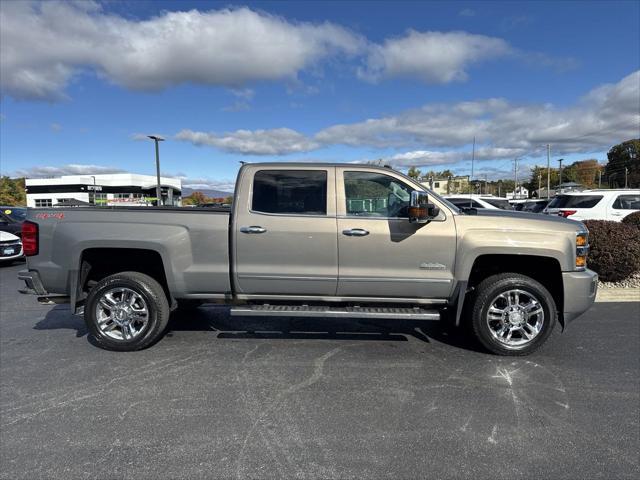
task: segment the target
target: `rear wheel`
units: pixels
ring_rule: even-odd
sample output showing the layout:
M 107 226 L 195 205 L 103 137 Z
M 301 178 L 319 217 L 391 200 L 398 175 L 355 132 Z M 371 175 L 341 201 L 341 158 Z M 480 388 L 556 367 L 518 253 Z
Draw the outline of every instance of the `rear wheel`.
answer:
M 495 354 L 516 356 L 529 354 L 541 347 L 550 335 L 557 321 L 557 310 L 552 296 L 544 286 L 532 278 L 519 274 L 507 273 L 488 277 L 478 285 L 471 309 L 471 327 L 476 337 L 484 347 Z
M 170 310 L 166 295 L 161 285 L 150 276 L 136 272 L 122 272 L 105 278 L 96 284 L 90 292 L 85 307 L 85 321 L 92 337 L 99 346 L 108 350 L 125 351 L 139 350 L 148 347 L 160 338 L 166 329 Z

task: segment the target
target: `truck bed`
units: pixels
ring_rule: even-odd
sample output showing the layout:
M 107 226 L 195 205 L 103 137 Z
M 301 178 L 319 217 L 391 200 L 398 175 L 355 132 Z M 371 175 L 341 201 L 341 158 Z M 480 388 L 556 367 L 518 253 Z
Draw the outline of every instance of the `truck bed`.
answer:
M 170 290 L 176 298 L 201 294 L 223 294 L 230 291 L 229 260 L 229 235 L 230 209 L 223 208 L 153 207 L 66 207 L 62 208 L 30 209 L 26 219 L 39 225 L 40 249 L 38 255 L 29 258 L 29 268 L 37 270 L 50 293 L 70 294 L 70 286 L 80 271 L 83 254 L 109 255 L 109 248 L 128 249 L 134 255 L 142 250 L 157 252 Z M 112 261 L 117 262 L 119 253 L 114 255 Z

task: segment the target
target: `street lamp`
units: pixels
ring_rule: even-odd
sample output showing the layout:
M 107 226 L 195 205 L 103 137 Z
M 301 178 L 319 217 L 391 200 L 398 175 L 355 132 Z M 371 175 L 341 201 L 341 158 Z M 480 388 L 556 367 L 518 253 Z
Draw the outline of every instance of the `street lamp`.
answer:
M 148 135 L 148 138 L 153 139 L 155 143 L 156 165 L 156 169 L 157 181 L 156 190 L 157 204 L 159 207 L 162 203 L 161 189 L 160 172 L 159 149 L 159 142 L 165 139 L 161 137 L 156 135 Z

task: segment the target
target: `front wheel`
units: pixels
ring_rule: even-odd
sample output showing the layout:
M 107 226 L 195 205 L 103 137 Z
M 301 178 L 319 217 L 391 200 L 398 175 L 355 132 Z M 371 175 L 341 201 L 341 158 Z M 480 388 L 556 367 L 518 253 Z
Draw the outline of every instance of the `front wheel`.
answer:
M 485 348 L 495 354 L 516 356 L 527 355 L 541 347 L 549 337 L 557 321 L 557 312 L 554 299 L 546 288 L 534 279 L 520 274 L 508 273 L 488 277 L 478 285 L 471 309 L 471 327 L 476 337 Z
M 98 282 L 90 292 L 87 299 L 84 317 L 89 332 L 97 345 L 108 350 L 123 351 L 133 351 L 148 347 L 161 337 L 167 326 L 170 310 L 166 295 L 161 285 L 150 276 L 137 272 L 122 272 L 107 277 Z

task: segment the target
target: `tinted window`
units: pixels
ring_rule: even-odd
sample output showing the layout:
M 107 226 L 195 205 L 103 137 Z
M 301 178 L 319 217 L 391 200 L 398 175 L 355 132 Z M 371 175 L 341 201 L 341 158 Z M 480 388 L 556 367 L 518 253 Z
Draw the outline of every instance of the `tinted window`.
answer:
M 460 208 L 485 208 L 484 206 L 472 199 L 468 198 L 449 198 L 448 200 L 456 206 Z
M 542 211 L 544 209 L 548 202 L 544 201 L 541 201 L 537 202 L 528 202 L 523 209 L 525 211 L 529 212 L 538 213 Z
M 597 205 L 602 198 L 602 195 L 558 195 L 549 203 L 548 208 L 592 208 Z
M 392 176 L 377 173 L 365 172 L 345 172 L 344 177 L 346 204 L 346 211 L 348 215 L 375 217 L 407 217 L 412 188 Z
M 634 194 L 632 195 L 619 195 L 613 204 L 613 209 L 625 209 L 640 210 L 640 194 Z
M 254 177 L 253 187 L 252 210 L 260 212 L 286 214 L 327 215 L 327 172 L 318 170 L 262 170 L 257 172 Z
M 483 198 L 484 201 L 497 208 L 505 210 L 510 210 L 512 209 L 511 205 L 506 199 L 490 198 Z

